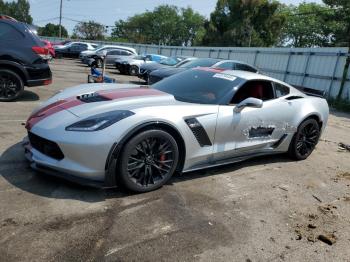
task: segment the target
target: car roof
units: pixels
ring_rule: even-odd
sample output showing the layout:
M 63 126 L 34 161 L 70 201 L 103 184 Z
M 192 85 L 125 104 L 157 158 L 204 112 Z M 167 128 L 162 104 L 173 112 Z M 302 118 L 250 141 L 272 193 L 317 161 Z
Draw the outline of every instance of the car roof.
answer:
M 103 45 L 98 49 L 103 48 L 111 48 L 122 49 L 127 50 L 132 52 L 137 53 L 135 49 L 133 48 L 128 47 L 124 46 L 114 45 Z
M 198 67 L 193 69 L 201 70 L 212 71 L 237 77 L 243 79 L 247 81 L 256 80 L 263 80 L 276 82 L 287 86 L 293 88 L 292 86 L 284 82 L 274 78 L 258 73 L 248 72 L 250 71 L 234 70 L 222 70 L 214 68 L 208 67 Z

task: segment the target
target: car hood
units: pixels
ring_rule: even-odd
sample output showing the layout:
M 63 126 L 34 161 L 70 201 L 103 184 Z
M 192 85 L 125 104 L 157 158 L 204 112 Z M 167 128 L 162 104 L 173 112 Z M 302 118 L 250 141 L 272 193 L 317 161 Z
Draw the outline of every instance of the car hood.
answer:
M 187 70 L 189 69 L 185 68 L 168 67 L 166 68 L 162 68 L 154 71 L 150 74 L 152 75 L 164 78 Z
M 75 88 L 70 88 L 54 96 L 32 113 L 28 120 L 25 127 L 29 130 L 38 122 L 48 117 L 54 117 L 55 114 L 62 111 L 67 111 L 79 118 L 84 118 L 106 112 L 117 110 L 131 110 L 145 107 L 149 107 L 163 105 L 172 105 L 182 103 L 178 101 L 171 95 L 161 91 L 143 86 L 143 87 L 133 85 L 94 85 L 84 90 L 82 85 Z

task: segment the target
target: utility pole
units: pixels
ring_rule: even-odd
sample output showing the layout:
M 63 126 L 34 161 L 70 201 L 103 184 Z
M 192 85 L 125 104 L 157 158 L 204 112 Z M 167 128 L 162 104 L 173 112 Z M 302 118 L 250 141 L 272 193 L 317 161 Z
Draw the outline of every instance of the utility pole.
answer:
M 63 0 L 60 0 L 60 9 L 59 24 L 59 38 L 63 37 L 62 36 L 62 8 Z

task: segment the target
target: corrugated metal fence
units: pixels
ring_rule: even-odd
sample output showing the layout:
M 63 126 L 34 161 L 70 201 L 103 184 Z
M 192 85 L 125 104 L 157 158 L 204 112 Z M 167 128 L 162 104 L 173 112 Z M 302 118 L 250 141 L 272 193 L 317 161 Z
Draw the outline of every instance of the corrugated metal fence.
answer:
M 346 58 L 348 55 L 347 48 L 246 48 L 224 47 L 191 47 L 169 46 L 146 45 L 140 44 L 124 43 L 95 41 L 90 41 L 102 44 L 110 44 L 126 46 L 135 48 L 140 54 L 145 53 L 155 53 L 168 56 L 177 55 L 231 59 L 243 61 L 258 67 L 261 72 L 272 77 L 282 80 L 290 84 L 311 88 L 325 92 L 328 98 L 335 97 L 338 95 Z M 350 69 L 347 74 L 347 79 L 345 87 L 342 94 L 343 98 L 350 101 Z M 61 39 L 53 38 L 44 38 L 53 41 L 58 41 Z

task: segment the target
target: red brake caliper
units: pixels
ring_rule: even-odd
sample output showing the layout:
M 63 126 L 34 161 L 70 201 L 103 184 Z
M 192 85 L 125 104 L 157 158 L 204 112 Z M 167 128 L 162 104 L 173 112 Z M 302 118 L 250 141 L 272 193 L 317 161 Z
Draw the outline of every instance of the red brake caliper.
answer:
M 161 154 L 163 155 L 160 155 L 160 162 L 161 162 L 165 161 L 166 157 L 165 158 L 165 154 Z M 162 165 L 164 164 L 160 163 L 160 167 L 164 166 Z

